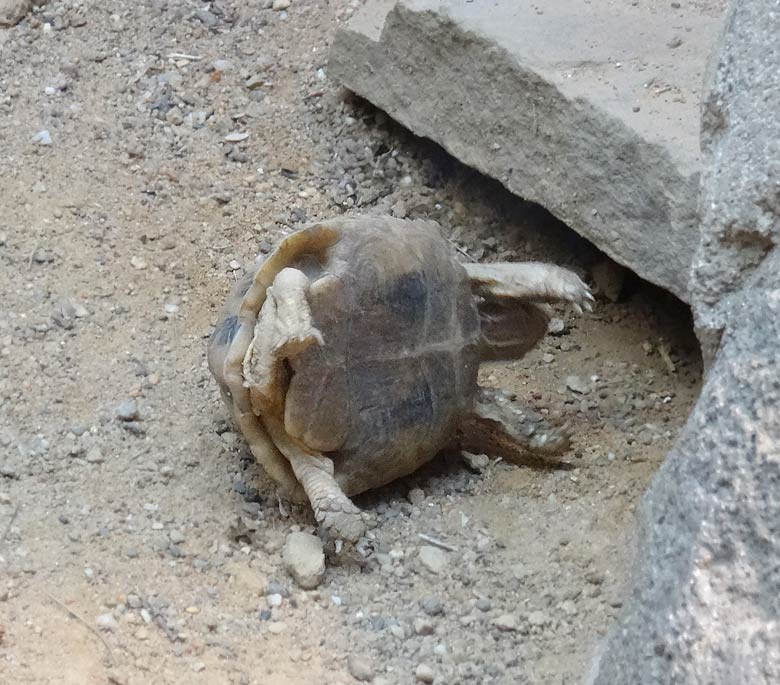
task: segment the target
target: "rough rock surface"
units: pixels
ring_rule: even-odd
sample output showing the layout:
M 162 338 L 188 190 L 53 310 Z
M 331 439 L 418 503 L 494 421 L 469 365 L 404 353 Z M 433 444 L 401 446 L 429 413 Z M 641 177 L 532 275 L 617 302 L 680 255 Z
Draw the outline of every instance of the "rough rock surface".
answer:
M 603 650 L 596 683 L 780 683 L 780 459 L 780 248 L 780 43 L 780 1 L 758 0 L 733 5 L 711 73 L 711 91 L 703 107 L 702 146 L 706 156 L 701 198 L 704 221 L 701 245 L 695 260 L 692 283 L 697 320 L 713 360 L 702 395 L 680 439 L 645 498 L 640 516 L 641 536 L 634 595 Z
M 580 8 L 561 0 L 537 5 L 509 0 L 467 3 L 457 0 L 372 0 L 336 37 L 330 56 L 329 73 L 419 134 L 435 140 L 462 161 L 494 177 L 521 197 L 538 202 L 619 262 L 688 301 L 688 271 L 698 239 L 696 204 L 700 158 L 698 141 L 700 86 L 706 59 L 721 22 L 720 0 L 672 5 L 673 9 L 651 3 L 590 2 Z

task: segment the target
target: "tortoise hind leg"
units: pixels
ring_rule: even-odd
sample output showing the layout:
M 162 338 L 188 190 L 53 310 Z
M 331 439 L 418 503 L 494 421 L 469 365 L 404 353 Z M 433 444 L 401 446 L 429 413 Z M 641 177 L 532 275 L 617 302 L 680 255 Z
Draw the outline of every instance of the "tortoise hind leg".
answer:
M 334 538 L 355 542 L 365 533 L 366 525 L 364 516 L 341 489 L 333 476 L 334 468 L 332 460 L 320 454 L 301 447 L 287 434 L 283 426 L 272 418 L 267 424 L 277 448 L 287 457 L 294 473 L 307 495 L 318 523 Z
M 470 452 L 485 453 L 514 462 L 537 462 L 559 456 L 570 448 L 570 436 L 565 427 L 557 428 L 548 423 L 541 415 L 529 408 L 511 400 L 502 391 L 485 388 L 480 388 L 473 412 L 463 418 L 459 430 L 460 448 Z

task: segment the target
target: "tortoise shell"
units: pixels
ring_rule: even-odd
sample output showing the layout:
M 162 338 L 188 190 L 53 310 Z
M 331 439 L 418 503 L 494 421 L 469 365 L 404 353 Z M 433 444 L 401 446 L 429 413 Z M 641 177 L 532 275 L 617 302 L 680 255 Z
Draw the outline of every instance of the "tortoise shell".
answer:
M 322 453 L 334 461 L 334 477 L 347 496 L 380 486 L 417 469 L 454 439 L 459 419 L 472 408 L 477 388 L 479 325 L 478 311 L 467 275 L 436 223 L 375 217 L 341 218 L 308 227 L 288 236 L 269 257 L 242 281 L 229 301 L 209 344 L 209 365 L 238 424 L 256 456 L 276 480 L 292 489 L 298 485 L 263 429 L 263 416 L 253 409 L 241 364 L 249 348 L 266 290 L 282 268 L 292 267 L 305 273 L 311 284 L 309 302 L 313 323 L 322 335 L 322 345 L 313 345 L 288 361 L 283 424 L 288 435 L 308 448 Z

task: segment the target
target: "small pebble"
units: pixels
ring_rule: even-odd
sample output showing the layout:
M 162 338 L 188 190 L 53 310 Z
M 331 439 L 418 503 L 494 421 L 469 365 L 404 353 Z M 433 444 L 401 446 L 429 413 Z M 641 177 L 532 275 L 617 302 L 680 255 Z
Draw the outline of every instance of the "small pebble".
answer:
M 374 677 L 374 671 L 371 661 L 367 657 L 360 655 L 350 654 L 347 661 L 348 670 L 355 680 L 362 682 L 371 682 Z
M 99 628 L 104 631 L 111 632 L 115 631 L 118 627 L 118 624 L 112 613 L 100 614 L 96 619 L 96 623 Z
M 51 136 L 48 130 L 42 130 L 37 133 L 34 137 L 33 142 L 37 143 L 43 146 L 52 146 L 52 141 Z
M 488 599 L 484 598 L 479 598 L 476 603 L 476 608 L 481 611 L 485 612 L 490 611 L 492 607 L 492 603 Z
M 179 544 L 184 543 L 185 537 L 180 530 L 172 529 L 169 533 L 169 540 L 174 544 Z
M 565 382 L 567 388 L 573 392 L 579 394 L 586 394 L 589 392 L 589 388 L 586 382 L 580 377 L 576 375 L 571 375 L 566 377 Z
M 420 548 L 419 553 L 419 558 L 422 565 L 434 574 L 439 574 L 445 570 L 449 562 L 449 558 L 447 552 L 437 547 L 426 545 Z
M 420 507 L 422 506 L 425 500 L 425 494 L 423 490 L 419 488 L 413 488 L 408 492 L 407 497 L 410 503 L 415 506 Z
M 480 473 L 486 469 L 490 465 L 490 460 L 488 456 L 484 454 L 474 454 L 464 451 L 462 454 L 463 459 L 469 469 L 476 473 Z
M 308 533 L 300 532 L 294 532 L 287 536 L 283 551 L 283 557 L 286 569 L 302 589 L 312 589 L 316 587 L 322 582 L 325 572 L 325 561 L 322 541 L 317 537 Z
M 101 450 L 98 446 L 93 446 L 88 450 L 86 454 L 86 458 L 87 462 L 94 464 L 104 463 L 104 457 Z
M 493 621 L 493 625 L 501 631 L 506 632 L 515 631 L 517 628 L 516 618 L 510 614 L 505 614 L 498 617 Z
M 417 618 L 414 622 L 413 626 L 415 634 L 422 636 L 431 635 L 435 632 L 435 626 L 430 620 L 422 618 Z
M 432 616 L 442 615 L 444 611 L 444 607 L 442 603 L 438 598 L 431 596 L 427 596 L 420 600 L 420 606 L 425 614 Z
M 417 666 L 415 673 L 415 677 L 418 682 L 427 683 L 433 683 L 435 678 L 434 671 L 428 664 L 422 663 Z
M 548 332 L 552 335 L 559 335 L 563 334 L 566 330 L 566 323 L 561 319 L 556 317 L 551 319 L 548 324 Z
M 117 406 L 115 414 L 117 419 L 121 421 L 135 421 L 139 419 L 139 412 L 137 404 L 135 400 L 129 399 L 124 401 L 119 405 Z

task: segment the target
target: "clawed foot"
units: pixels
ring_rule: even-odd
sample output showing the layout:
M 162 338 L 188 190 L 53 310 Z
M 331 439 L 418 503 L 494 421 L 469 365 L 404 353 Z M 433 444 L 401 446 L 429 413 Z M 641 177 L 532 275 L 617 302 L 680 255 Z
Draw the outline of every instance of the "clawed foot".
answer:
M 569 302 L 580 315 L 585 311 L 592 312 L 595 299 L 591 292 L 589 287 L 573 272 L 567 269 L 560 267 L 550 267 L 550 278 L 548 286 L 552 294 L 556 295 L 562 301 Z
M 366 532 L 366 518 L 363 512 L 352 503 L 345 495 L 343 498 L 329 498 L 314 505 L 316 519 L 329 536 L 334 539 L 341 539 L 351 542 L 357 542 Z

